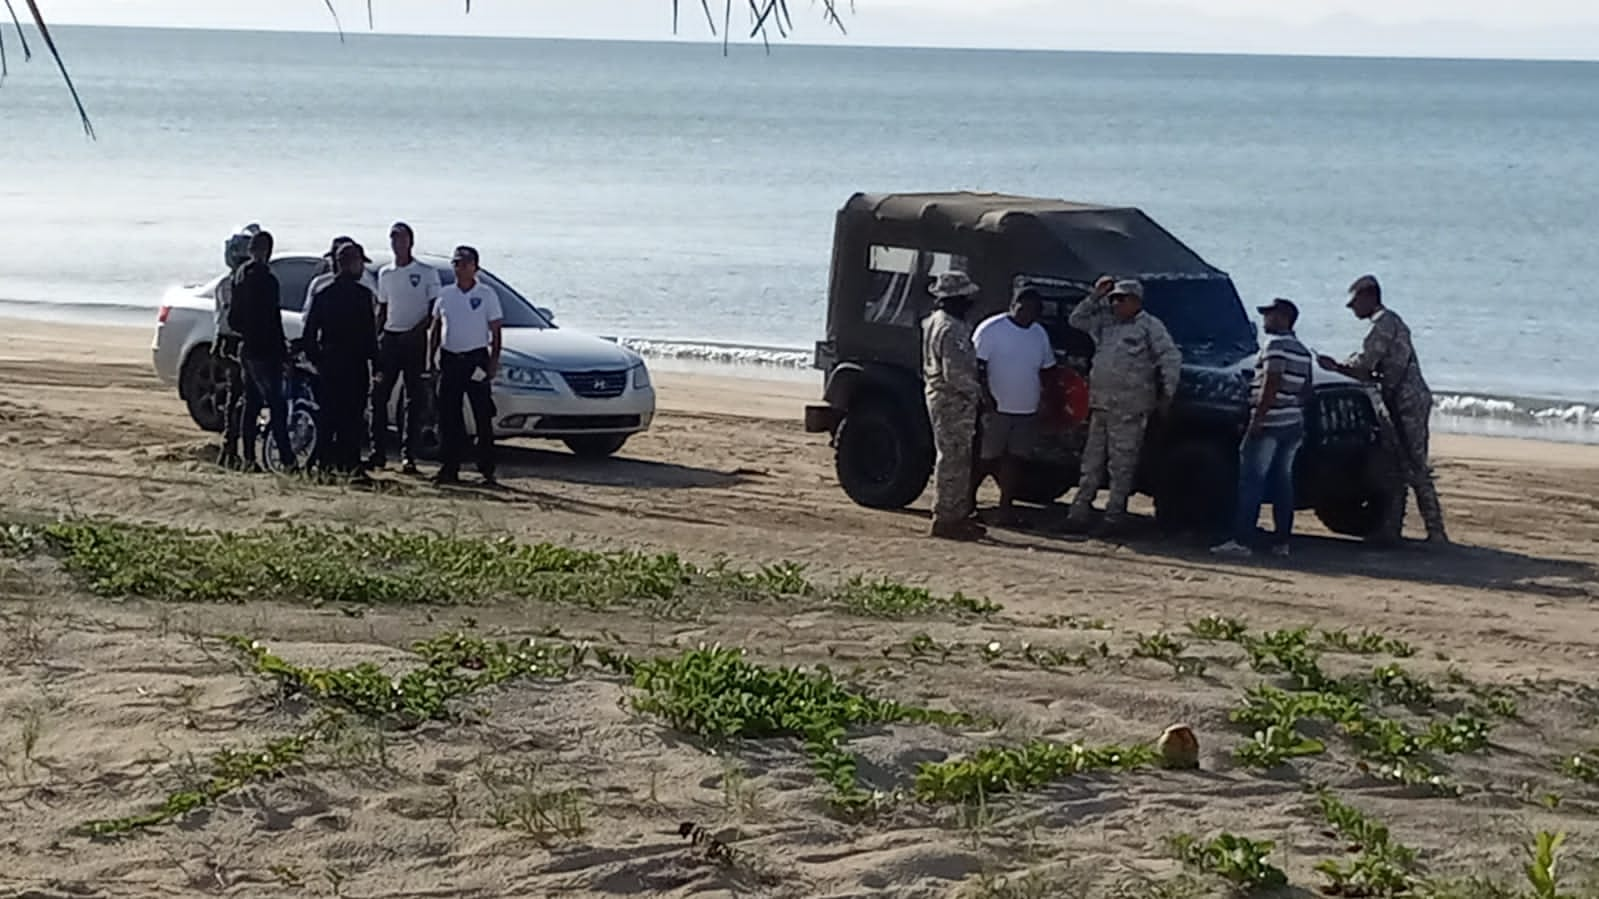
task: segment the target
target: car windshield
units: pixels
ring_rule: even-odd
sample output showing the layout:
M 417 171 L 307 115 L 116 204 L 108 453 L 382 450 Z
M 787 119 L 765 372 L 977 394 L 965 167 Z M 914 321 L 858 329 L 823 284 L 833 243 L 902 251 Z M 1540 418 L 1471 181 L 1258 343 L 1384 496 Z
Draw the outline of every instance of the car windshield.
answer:
M 509 328 L 525 328 L 550 329 L 554 327 L 527 299 L 489 272 L 480 270 L 479 278 L 495 290 L 500 299 L 504 317 L 503 326 Z M 455 284 L 454 271 L 448 266 L 437 266 L 443 287 Z
M 1224 366 L 1233 364 L 1259 351 L 1256 332 L 1231 281 L 1223 277 L 1187 278 L 1146 277 L 1144 281 L 1146 310 L 1161 320 L 1183 352 L 1185 363 Z

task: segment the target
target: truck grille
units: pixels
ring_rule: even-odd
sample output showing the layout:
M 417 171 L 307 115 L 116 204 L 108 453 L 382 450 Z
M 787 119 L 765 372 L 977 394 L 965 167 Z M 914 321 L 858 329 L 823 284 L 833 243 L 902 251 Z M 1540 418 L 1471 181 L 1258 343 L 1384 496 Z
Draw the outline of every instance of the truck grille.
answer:
M 616 398 L 626 391 L 628 376 L 627 370 L 615 371 L 562 372 L 562 377 L 573 392 L 581 397 L 595 399 Z
M 1370 399 L 1363 391 L 1337 391 L 1317 395 L 1316 424 L 1322 440 L 1342 442 L 1355 441 L 1365 443 L 1373 438 L 1376 422 Z

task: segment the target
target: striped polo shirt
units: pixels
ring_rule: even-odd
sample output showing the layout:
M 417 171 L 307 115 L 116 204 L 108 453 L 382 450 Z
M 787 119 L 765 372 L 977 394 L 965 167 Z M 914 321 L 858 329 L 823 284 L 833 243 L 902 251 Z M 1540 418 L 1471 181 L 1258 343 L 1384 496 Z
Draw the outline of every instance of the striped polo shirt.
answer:
M 1285 430 L 1302 428 L 1304 420 L 1303 406 L 1311 380 L 1312 355 L 1292 332 L 1280 334 L 1268 334 L 1266 342 L 1258 357 L 1252 392 L 1252 402 L 1257 408 L 1269 373 L 1281 373 L 1281 381 L 1272 406 L 1267 411 L 1262 425 L 1269 430 Z

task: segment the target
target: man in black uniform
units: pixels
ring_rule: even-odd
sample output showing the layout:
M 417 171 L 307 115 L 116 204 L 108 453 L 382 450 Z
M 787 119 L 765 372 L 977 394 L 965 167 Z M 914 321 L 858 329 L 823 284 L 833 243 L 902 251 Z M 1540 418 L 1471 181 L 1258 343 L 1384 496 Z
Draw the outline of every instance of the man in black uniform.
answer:
M 341 246 L 335 259 L 337 278 L 314 296 L 305 319 L 304 346 L 319 372 L 319 400 L 321 414 L 318 427 L 322 448 L 322 465 L 329 471 L 344 475 L 360 475 L 362 447 L 366 428 L 366 410 L 371 387 L 372 365 L 377 353 L 376 326 L 373 309 L 376 298 L 362 282 L 365 255 L 359 244 L 347 243 Z
M 253 469 L 256 465 L 255 452 L 259 417 L 263 406 L 269 411 L 271 431 L 285 471 L 296 467 L 295 456 L 289 433 L 283 386 L 286 346 L 279 305 L 279 284 L 269 266 L 274 244 L 271 233 L 262 231 L 251 237 L 248 250 L 250 261 L 240 269 L 233 281 L 231 302 L 228 309 L 228 325 L 238 336 L 241 344 L 239 352 L 243 377 L 243 398 L 239 411 L 243 458 L 246 468 Z

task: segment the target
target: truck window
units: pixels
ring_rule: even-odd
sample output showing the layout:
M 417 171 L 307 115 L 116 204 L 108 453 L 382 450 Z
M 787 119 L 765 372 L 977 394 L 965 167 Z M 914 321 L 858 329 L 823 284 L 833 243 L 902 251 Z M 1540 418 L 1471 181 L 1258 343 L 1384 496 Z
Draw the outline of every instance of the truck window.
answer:
M 870 249 L 870 284 L 864 312 L 865 322 L 898 327 L 918 328 L 922 319 L 931 312 L 932 300 L 929 290 L 930 280 L 940 274 L 964 266 L 965 260 L 950 254 L 900 247 L 873 245 Z

